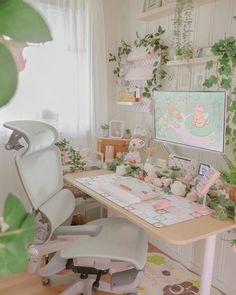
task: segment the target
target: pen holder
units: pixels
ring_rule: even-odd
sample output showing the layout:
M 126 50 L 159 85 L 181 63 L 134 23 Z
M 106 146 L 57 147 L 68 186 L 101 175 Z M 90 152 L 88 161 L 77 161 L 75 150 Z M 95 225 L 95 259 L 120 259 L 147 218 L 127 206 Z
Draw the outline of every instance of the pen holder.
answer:
M 114 158 L 114 146 L 110 145 L 109 146 L 105 146 L 105 162 L 111 162 Z

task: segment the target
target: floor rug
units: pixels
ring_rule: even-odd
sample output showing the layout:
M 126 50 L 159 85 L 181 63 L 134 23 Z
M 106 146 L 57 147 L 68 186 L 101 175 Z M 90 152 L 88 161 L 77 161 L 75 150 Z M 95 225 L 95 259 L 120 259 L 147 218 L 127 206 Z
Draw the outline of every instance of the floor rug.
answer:
M 179 263 L 171 259 L 167 256 L 161 253 L 150 253 L 149 252 L 145 269 L 145 273 L 143 281 L 140 286 L 138 295 L 199 295 L 200 278 L 196 275 L 188 270 L 183 266 Z M 220 295 L 222 293 L 212 287 L 211 295 Z

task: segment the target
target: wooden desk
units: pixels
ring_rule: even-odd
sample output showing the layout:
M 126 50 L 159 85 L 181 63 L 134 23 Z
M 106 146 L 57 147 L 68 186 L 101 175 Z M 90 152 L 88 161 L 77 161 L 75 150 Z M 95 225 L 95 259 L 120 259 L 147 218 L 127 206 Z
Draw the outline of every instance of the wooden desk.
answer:
M 200 295 L 210 295 L 210 291 L 213 271 L 215 251 L 216 237 L 217 234 L 227 231 L 236 227 L 236 225 L 232 220 L 228 219 L 224 221 L 221 221 L 210 216 L 204 216 L 162 228 L 157 228 L 137 216 L 134 215 L 118 205 L 106 199 L 102 196 L 74 180 L 79 177 L 86 177 L 112 173 L 110 171 L 104 170 L 97 170 L 95 171 L 88 171 L 68 174 L 64 176 L 65 181 L 78 188 L 107 207 L 114 210 L 122 215 L 132 222 L 138 225 L 157 237 L 164 240 L 169 243 L 179 245 L 186 245 L 200 240 L 205 239 L 205 249 L 202 272 L 201 280 Z

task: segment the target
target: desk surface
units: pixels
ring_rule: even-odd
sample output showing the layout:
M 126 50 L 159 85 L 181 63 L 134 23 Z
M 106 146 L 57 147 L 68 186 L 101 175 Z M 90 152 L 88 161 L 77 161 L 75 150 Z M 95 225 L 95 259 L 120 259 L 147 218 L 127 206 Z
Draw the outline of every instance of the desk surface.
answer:
M 136 224 L 153 234 L 160 238 L 165 240 L 170 243 L 178 245 L 182 245 L 191 243 L 199 240 L 204 239 L 211 235 L 216 234 L 235 228 L 236 224 L 232 220 L 228 219 L 223 221 L 216 219 L 208 215 L 172 225 L 161 228 L 157 228 L 137 216 L 134 215 L 118 205 L 107 199 L 85 186 L 77 182 L 75 179 L 81 177 L 87 177 L 94 176 L 112 173 L 107 170 L 95 170 L 93 171 L 88 171 L 66 174 L 64 177 L 65 181 L 81 190 L 89 195 L 107 207 L 112 209 L 118 212 L 125 217 Z

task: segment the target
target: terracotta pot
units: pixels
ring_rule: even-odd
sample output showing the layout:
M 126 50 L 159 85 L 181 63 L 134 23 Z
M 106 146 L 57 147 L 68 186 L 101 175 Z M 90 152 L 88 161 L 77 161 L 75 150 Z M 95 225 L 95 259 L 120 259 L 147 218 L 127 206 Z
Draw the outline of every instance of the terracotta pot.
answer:
M 236 185 L 230 185 L 229 194 L 230 199 L 235 202 L 236 202 Z
M 227 192 L 229 195 L 230 200 L 234 201 L 235 203 L 236 201 L 236 184 L 230 184 L 225 182 L 225 188 L 227 191 Z

